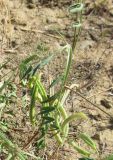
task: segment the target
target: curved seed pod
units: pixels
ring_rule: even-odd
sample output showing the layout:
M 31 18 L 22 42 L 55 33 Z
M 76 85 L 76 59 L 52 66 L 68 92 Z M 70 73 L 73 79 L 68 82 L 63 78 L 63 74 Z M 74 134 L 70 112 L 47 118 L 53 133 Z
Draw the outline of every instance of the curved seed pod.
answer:
M 54 134 L 54 136 L 58 144 L 61 145 L 63 144 L 63 140 L 60 135 L 61 134 L 56 132 L 58 131 L 54 131 L 55 136 Z
M 47 95 L 42 83 L 41 83 L 39 79 L 37 77 L 37 81 L 36 81 L 38 89 L 40 94 L 43 98 L 43 101 L 47 99 Z
M 94 142 L 89 136 L 83 133 L 81 133 L 80 136 L 81 139 L 87 144 L 94 150 L 97 150 L 96 144 Z
M 56 113 L 55 118 L 55 122 L 59 129 L 61 128 L 60 124 L 60 120 L 61 120 L 60 116 Z
M 58 108 L 60 112 L 63 119 L 64 121 L 67 117 L 68 119 L 68 116 L 64 107 L 63 106 L 67 98 L 71 91 L 69 90 L 70 89 L 66 90 L 63 96 L 59 105 L 59 108 Z M 64 136 L 64 140 L 65 138 L 66 137 L 67 137 L 69 130 L 69 125 L 68 123 L 65 127 L 65 130 L 63 134 Z M 77 84 L 72 84 L 70 87 L 71 89 L 75 87 L 78 87 Z
M 64 121 L 61 128 L 62 128 L 62 131 L 65 132 L 65 128 L 67 124 L 74 120 L 83 119 L 87 119 L 87 117 L 84 113 L 80 112 L 81 113 L 76 113 L 70 116 L 66 119 Z
M 33 125 L 34 125 L 35 121 L 35 105 L 37 93 L 38 91 L 37 86 L 35 83 L 32 89 L 31 98 L 30 110 L 30 114 L 29 112 L 30 116 L 30 120 Z
M 48 96 L 47 98 L 47 94 L 43 85 L 40 80 L 41 79 L 37 77 L 36 83 L 37 85 L 38 90 L 37 97 L 37 98 L 40 102 L 41 103 L 47 100 Z M 50 105 L 47 103 L 43 103 L 44 108 L 45 107 L 48 107 Z
M 68 116 L 63 106 L 59 105 L 58 107 L 58 111 L 59 110 L 61 115 L 64 120 L 68 117 Z
M 67 113 L 66 112 L 66 111 L 63 106 L 59 105 L 59 108 L 58 108 L 63 119 L 64 120 L 66 120 L 68 117 Z M 65 139 L 65 137 L 67 137 L 69 130 L 69 125 L 68 123 L 65 127 L 64 131 L 63 132 L 63 137 L 64 135 L 63 139 Z M 61 129 L 62 131 L 62 126 L 60 127 Z
M 62 132 L 62 127 L 60 123 L 60 130 L 63 134 L 63 138 L 62 136 L 63 140 L 63 144 L 65 140 L 65 139 L 67 136 L 69 132 L 69 124 L 67 123 L 64 130 Z M 66 119 L 68 116 L 66 112 L 66 111 L 63 106 L 60 106 L 59 109 L 61 115 L 64 121 L 65 119 L 66 121 Z
M 82 155 L 86 157 L 89 157 L 91 153 L 83 149 L 77 145 L 76 144 L 75 142 L 71 142 L 70 144 L 74 147 L 74 149 L 80 153 Z
M 84 6 L 83 3 L 78 3 L 71 5 L 69 8 L 70 13 L 74 13 L 81 12 Z
M 59 103 L 57 98 L 53 103 L 52 105 L 56 108 L 56 110 L 52 116 L 55 118 L 55 122 L 59 129 L 61 128 L 60 123 L 61 121 L 61 117 L 59 111 Z

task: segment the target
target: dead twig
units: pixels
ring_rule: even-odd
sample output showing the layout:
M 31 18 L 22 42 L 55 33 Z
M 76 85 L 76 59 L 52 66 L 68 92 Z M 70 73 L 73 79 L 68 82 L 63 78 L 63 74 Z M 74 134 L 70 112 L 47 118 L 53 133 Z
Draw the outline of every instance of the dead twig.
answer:
M 26 149 L 33 140 L 38 136 L 39 132 L 39 130 L 35 132 L 35 133 L 28 141 L 23 147 L 22 149 Z
M 53 34 L 46 33 L 46 31 L 36 30 L 31 29 L 22 27 L 20 27 L 18 28 L 22 31 L 27 31 L 37 33 L 44 34 L 44 35 L 52 37 L 52 38 L 61 39 L 59 36 L 51 35 Z
M 33 142 L 33 141 L 38 135 L 41 128 L 42 124 L 41 124 L 38 129 L 37 132 L 36 130 L 34 134 L 23 147 L 22 149 L 26 149 L 28 147 L 31 142 Z
M 12 49 L 8 49 L 3 51 L 6 53 L 14 54 L 17 53 L 17 50 Z

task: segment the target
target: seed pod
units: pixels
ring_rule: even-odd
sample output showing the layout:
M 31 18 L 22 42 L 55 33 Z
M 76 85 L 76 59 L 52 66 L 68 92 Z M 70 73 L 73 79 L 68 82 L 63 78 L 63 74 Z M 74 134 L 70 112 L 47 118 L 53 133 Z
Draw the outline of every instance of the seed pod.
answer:
M 87 135 L 83 133 L 81 133 L 80 136 L 81 139 L 87 144 L 94 150 L 97 150 L 96 145 L 92 139 Z
M 70 122 L 74 120 L 87 119 L 87 117 L 84 113 L 80 112 L 79 113 L 75 113 L 67 118 L 66 118 L 62 124 L 62 131 L 66 131 L 65 130 L 66 125 L 70 123 Z
M 78 146 L 77 146 L 75 142 L 71 142 L 71 144 L 74 148 L 76 151 L 77 151 L 82 155 L 86 157 L 89 157 L 90 156 L 90 152 L 87 151 Z

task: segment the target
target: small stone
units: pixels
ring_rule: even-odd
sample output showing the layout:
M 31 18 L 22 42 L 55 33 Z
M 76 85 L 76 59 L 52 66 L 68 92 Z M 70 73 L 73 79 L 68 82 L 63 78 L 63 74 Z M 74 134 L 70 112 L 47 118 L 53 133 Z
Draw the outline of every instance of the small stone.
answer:
M 102 106 L 103 106 L 107 109 L 110 109 L 112 107 L 109 101 L 105 99 L 102 99 L 100 102 Z
M 100 135 L 97 133 L 93 135 L 92 138 L 96 140 L 100 141 Z
M 36 7 L 36 5 L 31 3 L 30 3 L 26 6 L 30 9 L 32 9 Z

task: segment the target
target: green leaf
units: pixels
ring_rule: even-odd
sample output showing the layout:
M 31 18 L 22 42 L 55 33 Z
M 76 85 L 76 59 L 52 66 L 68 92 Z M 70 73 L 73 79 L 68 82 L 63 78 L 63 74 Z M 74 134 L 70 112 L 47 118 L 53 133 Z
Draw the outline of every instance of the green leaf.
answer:
M 30 74 L 33 68 L 31 65 L 30 65 L 23 75 L 21 79 L 23 79 Z
M 34 55 L 30 56 L 24 60 L 22 62 L 19 67 L 20 69 L 20 76 L 21 80 L 24 76 L 25 73 L 26 75 L 26 71 L 27 72 L 32 68 L 30 67 L 29 69 L 29 64 L 28 63 L 32 61 L 37 59 L 38 56 L 37 55 Z M 30 64 L 30 66 L 31 66 L 31 65 Z
M 47 114 L 55 110 L 55 107 L 50 106 L 48 107 L 44 107 L 42 108 L 40 113 L 38 114 Z
M 50 123 L 54 121 L 54 118 L 48 116 L 44 116 L 43 118 L 44 120 L 44 124 L 46 124 Z
M 51 88 L 57 84 L 61 81 L 62 81 L 64 77 L 65 76 L 61 75 L 60 76 L 53 80 L 49 87 L 50 88 Z
M 21 63 L 19 67 L 20 71 L 19 76 L 21 80 L 22 78 L 25 73 L 27 69 L 27 66 L 26 65 L 22 63 L 22 65 Z
M 33 70 L 32 77 L 36 72 L 37 70 L 42 68 L 50 62 L 50 61 L 53 57 L 53 55 L 51 55 L 49 56 L 41 61 L 41 62 L 37 64 L 37 65 Z
M 35 60 L 37 59 L 35 58 L 39 57 L 35 54 L 36 55 L 32 55 L 27 58 L 21 62 L 23 63 L 21 64 L 27 64 L 32 61 Z
M 56 99 L 60 97 L 60 96 L 63 92 L 63 90 L 61 88 L 57 93 L 43 101 L 42 103 L 52 102 L 56 100 Z
M 45 148 L 45 142 L 44 138 L 41 138 L 41 139 L 37 141 L 36 146 L 38 149 L 42 149 Z

